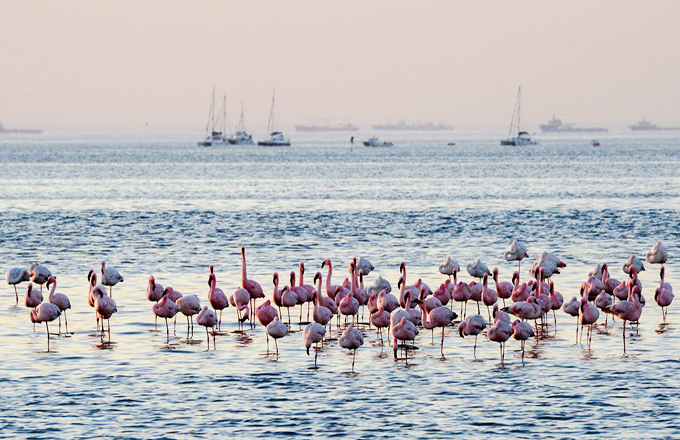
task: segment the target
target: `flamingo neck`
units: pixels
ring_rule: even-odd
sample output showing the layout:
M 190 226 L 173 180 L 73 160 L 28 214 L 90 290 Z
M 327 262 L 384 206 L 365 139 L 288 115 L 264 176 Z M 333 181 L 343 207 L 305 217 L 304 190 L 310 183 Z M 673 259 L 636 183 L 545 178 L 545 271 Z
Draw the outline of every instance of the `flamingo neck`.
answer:
M 304 271 L 303 270 L 301 266 L 299 271 L 300 273 L 299 281 L 299 285 L 301 288 L 304 284 L 303 279 L 304 275 Z
M 56 280 L 55 280 L 52 286 L 49 296 L 49 301 L 51 302 L 53 299 L 55 294 L 56 288 Z
M 246 253 L 242 252 L 242 271 L 241 269 L 242 275 L 242 285 L 244 286 L 247 280 L 247 276 L 246 259 L 245 254 Z

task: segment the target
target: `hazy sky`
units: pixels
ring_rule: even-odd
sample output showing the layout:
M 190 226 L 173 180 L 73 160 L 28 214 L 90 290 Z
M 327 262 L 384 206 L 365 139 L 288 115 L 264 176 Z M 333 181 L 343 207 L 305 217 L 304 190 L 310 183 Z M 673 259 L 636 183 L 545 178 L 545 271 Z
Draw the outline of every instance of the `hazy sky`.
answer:
M 658 123 L 680 123 L 680 1 L 460 1 L 216 1 L 0 1 L 0 119 L 6 125 L 51 128 L 122 128 L 137 125 L 202 129 L 206 119 L 212 85 L 228 96 L 231 122 L 237 122 L 239 101 L 245 101 L 247 125 L 255 129 L 266 125 L 273 85 L 277 88 L 277 115 L 283 126 L 322 118 L 363 124 L 403 119 L 417 121 L 446 121 L 456 125 L 509 123 L 518 84 L 523 87 L 523 119 L 527 124 L 543 122 L 554 114 L 575 123 L 631 123 L 644 115 Z

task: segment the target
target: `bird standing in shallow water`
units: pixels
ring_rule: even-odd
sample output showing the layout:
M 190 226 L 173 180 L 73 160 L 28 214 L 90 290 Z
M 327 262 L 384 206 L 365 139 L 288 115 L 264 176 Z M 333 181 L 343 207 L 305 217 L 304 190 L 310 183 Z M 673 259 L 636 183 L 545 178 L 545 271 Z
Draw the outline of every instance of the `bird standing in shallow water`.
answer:
M 14 287 L 16 300 L 16 305 L 18 305 L 18 294 L 16 286 L 20 283 L 30 281 L 30 272 L 26 269 L 16 268 L 12 268 L 6 272 L 6 281 L 8 285 L 12 285 Z
M 215 327 L 217 323 L 217 319 L 216 315 L 213 310 L 208 309 L 207 305 L 203 307 L 197 318 L 197 323 L 202 326 L 206 327 L 207 345 L 207 352 L 209 349 L 209 338 L 208 327 L 213 328 L 213 348 L 216 349 L 215 340 Z
M 54 304 L 48 302 L 40 304 L 37 308 L 30 311 L 30 318 L 33 323 L 46 323 L 47 341 L 47 350 L 49 353 L 50 349 L 49 324 L 60 316 L 61 312 L 58 306 Z
M 363 345 L 364 341 L 363 334 L 359 329 L 355 328 L 350 324 L 345 330 L 339 339 L 339 346 L 348 349 L 353 350 L 352 371 L 354 373 L 354 367 L 356 355 L 356 351 L 359 347 Z

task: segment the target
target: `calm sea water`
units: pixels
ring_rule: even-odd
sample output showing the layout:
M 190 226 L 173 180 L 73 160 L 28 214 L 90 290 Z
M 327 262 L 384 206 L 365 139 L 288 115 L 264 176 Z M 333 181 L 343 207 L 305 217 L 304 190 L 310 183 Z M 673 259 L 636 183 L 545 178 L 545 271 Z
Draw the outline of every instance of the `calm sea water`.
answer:
M 2 270 L 42 260 L 58 277 L 60 291 L 69 295 L 74 309 L 68 312 L 71 336 L 53 336 L 48 354 L 44 326 L 33 332 L 26 308 L 14 306 L 14 291 L 8 286 L 0 287 L 0 336 L 1 370 L 0 437 L 45 437 L 324 436 L 375 437 L 530 436 L 668 437 L 680 435 L 678 327 L 680 316 L 671 305 L 666 326 L 652 297 L 659 270 L 649 264 L 641 276 L 647 301 L 638 335 L 628 336 L 628 355 L 622 353 L 621 322 L 597 327 L 591 349 L 574 343 L 574 319 L 560 312 L 552 337 L 528 343 L 526 364 L 522 366 L 519 342 L 508 341 L 505 368 L 501 368 L 498 345 L 480 337 L 475 361 L 470 339 L 460 339 L 455 328 L 447 328 L 444 360 L 428 331 L 420 330 L 409 364 L 393 360 L 389 346 L 382 350 L 374 330 L 364 329 L 366 343 L 357 353 L 355 373 L 351 374 L 351 354 L 332 343 L 319 352 L 319 370 L 312 369 L 298 327 L 280 343 L 280 357 L 267 355 L 263 327 L 238 333 L 234 308 L 226 309 L 216 351 L 205 352 L 205 332 L 197 327 L 194 340 L 187 340 L 185 321 L 178 319 L 176 336 L 154 331 L 151 304 L 145 298 L 146 278 L 152 273 L 161 284 L 198 296 L 207 305 L 207 266 L 215 264 L 219 286 L 230 295 L 240 281 L 239 246 L 246 246 L 250 273 L 271 296 L 273 271 L 285 275 L 304 260 L 309 284 L 324 258 L 333 259 L 337 282 L 346 276 L 349 258 L 363 254 L 376 266 L 367 283 L 381 273 L 396 289 L 399 262 L 406 261 L 410 284 L 420 277 L 432 287 L 443 281 L 436 267 L 450 254 L 463 265 L 479 257 L 508 281 L 515 266 L 502 259 L 511 238 L 524 239 L 533 257 L 545 249 L 559 254 L 569 265 L 555 280 L 557 289 L 568 299 L 575 295 L 594 263 L 608 261 L 615 277 L 622 279 L 621 264 L 632 253 L 642 256 L 659 239 L 670 249 L 667 280 L 678 287 L 680 223 L 680 136 L 616 134 L 600 137 L 602 147 L 591 148 L 587 137 L 542 137 L 539 147 L 503 148 L 491 133 L 395 134 L 382 137 L 396 142 L 393 149 L 350 148 L 345 135 L 295 135 L 290 149 L 248 147 L 198 148 L 191 137 L 75 136 L 0 139 L 0 259 Z M 111 319 L 111 344 L 102 344 L 87 299 L 87 270 L 104 260 L 123 274 L 126 281 L 113 289 L 119 312 Z

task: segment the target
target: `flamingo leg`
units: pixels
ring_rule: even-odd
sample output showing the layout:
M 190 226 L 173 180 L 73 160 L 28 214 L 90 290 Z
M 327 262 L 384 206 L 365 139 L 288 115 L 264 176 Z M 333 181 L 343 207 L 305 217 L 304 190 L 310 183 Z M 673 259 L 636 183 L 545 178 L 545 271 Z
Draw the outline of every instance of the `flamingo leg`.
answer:
M 189 339 L 190 329 L 189 316 L 185 317 L 187 318 L 187 339 Z
M 208 330 L 206 325 L 206 331 L 207 343 L 208 347 L 206 351 L 210 350 L 209 349 L 209 335 Z
M 555 310 L 553 308 L 552 312 L 553 310 L 554 319 L 555 335 L 557 331 L 556 316 Z
M 68 333 L 68 322 L 66 314 L 66 310 L 64 310 L 65 324 L 66 329 L 66 333 Z
M 315 347 L 315 362 L 314 367 L 317 368 L 317 363 L 318 351 L 318 347 Z
M 58 333 L 60 336 L 61 332 L 61 316 L 59 316 L 58 319 L 58 323 L 59 327 L 57 328 L 59 328 Z
M 578 343 L 578 315 L 576 318 L 576 339 L 575 344 Z
M 444 339 L 444 332 L 445 328 L 443 326 L 442 329 L 442 334 L 441 345 L 440 349 L 442 357 L 444 357 L 443 349 Z
M 276 352 L 277 360 L 278 358 L 279 353 L 278 349 L 278 345 L 277 340 L 278 339 L 274 338 L 275 342 Z
M 623 340 L 624 354 L 626 353 L 625 336 L 625 328 L 626 320 L 624 320 L 623 325 Z
M 167 340 L 168 342 L 169 340 L 169 328 L 167 318 L 165 318 L 166 324 Z
M 48 348 L 47 350 L 49 353 L 50 349 L 50 344 L 49 331 L 49 327 L 47 322 L 46 321 L 47 338 L 47 344 Z
M 473 351 L 474 358 L 476 359 L 476 355 L 477 339 L 478 335 L 475 335 L 475 341 Z
M 16 304 L 14 305 L 18 305 L 18 294 L 16 286 L 16 285 L 15 283 L 14 287 L 16 299 Z
M 583 324 L 581 324 L 581 333 L 580 342 L 582 345 L 583 329 Z
M 356 349 L 354 349 L 352 365 L 352 372 L 354 372 L 355 359 L 356 355 Z

